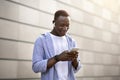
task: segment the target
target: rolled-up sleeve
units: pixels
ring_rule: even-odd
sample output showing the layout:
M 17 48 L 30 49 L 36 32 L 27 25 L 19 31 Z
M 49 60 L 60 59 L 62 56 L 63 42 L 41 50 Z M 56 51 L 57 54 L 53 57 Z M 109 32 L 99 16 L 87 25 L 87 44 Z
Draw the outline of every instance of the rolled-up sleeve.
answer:
M 34 47 L 32 61 L 32 68 L 35 73 L 41 72 L 45 72 L 47 68 L 47 63 L 48 59 L 44 59 L 44 56 L 45 52 L 44 54 L 43 44 L 40 37 L 35 41 Z

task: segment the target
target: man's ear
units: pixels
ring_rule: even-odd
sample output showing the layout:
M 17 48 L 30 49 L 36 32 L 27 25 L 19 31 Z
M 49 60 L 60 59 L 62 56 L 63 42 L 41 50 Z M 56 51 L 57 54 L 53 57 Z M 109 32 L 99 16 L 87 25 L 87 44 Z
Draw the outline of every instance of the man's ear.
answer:
M 55 21 L 55 20 L 52 21 L 54 25 Z

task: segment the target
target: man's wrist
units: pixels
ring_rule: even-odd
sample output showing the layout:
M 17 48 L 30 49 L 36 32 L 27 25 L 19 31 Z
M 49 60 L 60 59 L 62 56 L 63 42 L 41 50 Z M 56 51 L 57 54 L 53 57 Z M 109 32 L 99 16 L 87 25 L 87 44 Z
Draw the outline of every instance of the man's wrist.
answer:
M 56 56 L 55 54 L 54 58 L 57 62 L 60 61 L 57 54 Z
M 72 61 L 72 64 L 75 69 L 77 69 L 78 65 L 78 63 L 77 59 L 76 59 Z

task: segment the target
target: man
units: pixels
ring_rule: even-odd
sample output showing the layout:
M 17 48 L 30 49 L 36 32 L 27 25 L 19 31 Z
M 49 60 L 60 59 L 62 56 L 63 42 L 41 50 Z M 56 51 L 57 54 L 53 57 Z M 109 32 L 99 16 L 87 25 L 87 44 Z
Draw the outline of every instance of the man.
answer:
M 32 63 L 32 68 L 35 73 L 41 72 L 41 80 L 75 80 L 74 73 L 75 72 L 77 72 L 80 68 L 81 66 L 80 61 L 78 57 L 78 52 L 76 51 L 70 51 L 71 49 L 76 47 L 75 41 L 73 41 L 73 39 L 66 34 L 69 28 L 69 22 L 68 13 L 64 10 L 59 10 L 55 13 L 53 22 L 54 26 L 53 30 L 50 32 L 48 32 L 40 36 L 35 42 L 33 54 L 33 60 L 32 58 L 33 65 Z

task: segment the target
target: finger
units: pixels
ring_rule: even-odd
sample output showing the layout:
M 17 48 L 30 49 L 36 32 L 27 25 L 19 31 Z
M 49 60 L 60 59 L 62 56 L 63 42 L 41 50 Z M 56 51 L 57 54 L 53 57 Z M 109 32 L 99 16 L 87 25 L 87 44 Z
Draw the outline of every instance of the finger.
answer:
M 76 59 L 78 56 L 75 56 Z
M 61 53 L 68 53 L 70 51 L 66 50 Z

